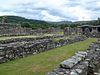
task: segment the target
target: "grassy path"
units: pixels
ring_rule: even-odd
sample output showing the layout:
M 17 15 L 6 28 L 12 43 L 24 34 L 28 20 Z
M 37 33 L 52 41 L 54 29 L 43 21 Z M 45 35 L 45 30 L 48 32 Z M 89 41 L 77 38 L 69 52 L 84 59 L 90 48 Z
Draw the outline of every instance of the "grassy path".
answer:
M 37 38 L 47 36 L 52 36 L 56 34 L 45 34 L 41 35 L 37 34 L 39 35 L 31 35 L 19 36 L 12 36 L 0 37 L 0 40 L 5 40 L 15 38 Z M 60 34 L 61 32 L 58 33 L 61 35 L 63 34 Z
M 10 36 L 4 37 L 0 37 L 0 40 L 5 40 L 15 38 L 35 38 L 40 36 L 30 35 L 28 36 Z
M 80 42 L 79 42 L 65 46 L 54 49 L 46 52 L 35 55 L 31 55 L 27 57 L 19 59 L 13 60 L 15 61 L 10 61 L 6 63 L 2 64 L 0 64 L 0 75 L 44 75 L 48 72 L 52 70 L 57 67 L 58 67 L 59 63 L 66 59 L 70 57 L 76 52 L 80 50 L 86 50 L 92 42 L 96 41 L 98 39 L 90 38 L 84 41 Z

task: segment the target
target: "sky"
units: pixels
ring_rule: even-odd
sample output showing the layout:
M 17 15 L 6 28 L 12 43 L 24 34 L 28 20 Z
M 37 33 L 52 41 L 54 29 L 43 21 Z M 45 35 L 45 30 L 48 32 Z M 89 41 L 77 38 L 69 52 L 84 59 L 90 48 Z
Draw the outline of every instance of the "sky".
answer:
M 0 16 L 7 15 L 11 15 L 20 16 L 31 19 L 43 20 L 48 21 L 57 21 L 55 22 L 60 21 L 78 21 L 93 20 L 98 18 L 99 16 L 100 18 L 100 0 L 0 0 Z

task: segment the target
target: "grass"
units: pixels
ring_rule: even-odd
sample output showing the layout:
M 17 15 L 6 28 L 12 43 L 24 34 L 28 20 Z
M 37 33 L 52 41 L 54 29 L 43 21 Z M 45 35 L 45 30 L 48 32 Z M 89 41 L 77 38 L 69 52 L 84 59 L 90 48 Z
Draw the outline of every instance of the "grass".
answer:
M 35 38 L 40 36 L 30 35 L 28 36 L 14 36 L 4 37 L 0 37 L 0 40 L 4 40 L 14 38 Z
M 5 40 L 15 38 L 37 38 L 41 36 L 38 35 L 30 35 L 26 36 L 10 36 L 4 37 L 0 37 L 0 40 Z M 47 35 L 43 35 L 40 37 L 47 36 L 53 36 L 48 34 Z
M 21 36 L 12 36 L 0 37 L 0 40 L 3 40 L 15 38 L 37 38 L 41 36 L 41 37 L 48 36 L 52 36 L 56 34 L 45 34 L 41 35 L 37 34 L 39 35 L 33 35 Z
M 0 37 L 0 40 L 5 40 L 15 38 L 37 38 L 41 36 L 41 37 L 48 36 L 52 36 L 57 34 L 62 35 L 63 35 L 63 32 L 56 32 L 58 33 L 53 33 L 51 34 L 47 33 L 43 34 L 39 34 L 35 35 L 36 34 L 32 35 L 28 35 L 24 36 L 26 35 L 22 36 L 5 36 L 7 37 L 3 36 L 5 37 Z M 1 36 L 1 35 L 0 34 L 0 36 Z
M 3 64 L 0 64 L 0 75 L 45 75 L 46 73 L 51 71 L 59 66 L 59 63 L 68 58 L 72 56 L 73 54 L 74 56 L 74 53 L 80 50 L 86 50 L 92 42 L 96 41 L 98 39 L 92 38 L 90 38 L 84 41 L 75 43 L 61 47 L 45 52 L 35 55 L 31 55 L 27 57 L 19 59 L 18 59 L 11 61 L 8 62 Z
M 57 34 L 64 35 L 64 32 L 58 32 L 54 33 Z

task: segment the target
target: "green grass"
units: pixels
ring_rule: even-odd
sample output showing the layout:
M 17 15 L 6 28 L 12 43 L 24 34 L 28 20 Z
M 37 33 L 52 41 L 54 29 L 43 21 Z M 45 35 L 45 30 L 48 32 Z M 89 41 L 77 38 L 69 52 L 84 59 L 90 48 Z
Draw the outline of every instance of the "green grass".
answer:
M 14 38 L 35 38 L 40 36 L 30 35 L 28 36 L 14 36 L 4 37 L 0 37 L 0 40 L 4 40 Z
M 36 35 L 32 35 L 22 36 L 12 36 L 0 37 L 0 40 L 5 40 L 15 38 L 37 38 L 41 36 L 41 37 L 48 36 L 52 36 L 57 34 L 51 34 L 45 33 L 47 34 L 39 35 L 41 34 Z
M 40 37 L 48 36 L 52 36 L 57 34 L 62 35 L 63 35 L 63 32 L 57 32 L 56 34 L 54 33 L 51 34 L 47 33 L 40 35 L 41 34 L 36 35 L 32 35 L 20 36 L 12 36 L 0 37 L 0 40 L 5 40 L 15 38 L 36 38 L 42 36 Z M 0 36 L 1 36 L 1 35 L 0 34 Z
M 10 36 L 4 37 L 0 37 L 0 40 L 5 40 L 15 38 L 37 38 L 41 36 L 38 35 L 30 35 L 26 36 Z M 46 35 L 42 35 L 41 37 L 46 36 L 52 36 L 54 35 L 47 34 Z
M 8 62 L 3 64 L 0 64 L 0 75 L 44 75 L 48 72 L 53 70 L 54 69 L 58 67 L 59 63 L 68 58 L 72 56 L 73 54 L 74 56 L 74 53 L 80 50 L 86 50 L 92 42 L 96 41 L 98 39 L 92 38 L 90 38 L 84 41 L 75 43 L 61 47 L 45 52 L 35 55 L 31 55 L 27 57 L 19 59 L 18 59 L 11 61 Z
M 58 32 L 54 33 L 57 34 L 64 35 L 64 32 Z

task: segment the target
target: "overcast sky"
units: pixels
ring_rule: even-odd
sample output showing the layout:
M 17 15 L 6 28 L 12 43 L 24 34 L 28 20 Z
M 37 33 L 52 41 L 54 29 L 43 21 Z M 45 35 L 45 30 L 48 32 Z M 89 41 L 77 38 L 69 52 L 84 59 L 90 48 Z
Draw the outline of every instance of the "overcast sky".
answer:
M 20 16 L 32 19 L 44 20 L 47 21 L 68 21 L 66 20 L 73 21 L 78 21 L 85 20 L 98 19 L 96 18 L 100 17 L 100 0 L 0 0 L 0 16 L 5 15 L 13 15 Z

